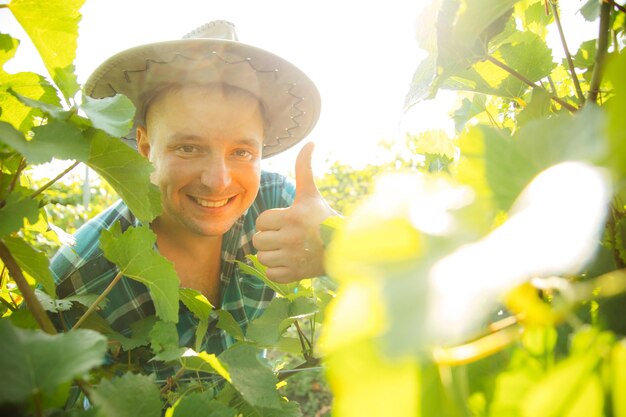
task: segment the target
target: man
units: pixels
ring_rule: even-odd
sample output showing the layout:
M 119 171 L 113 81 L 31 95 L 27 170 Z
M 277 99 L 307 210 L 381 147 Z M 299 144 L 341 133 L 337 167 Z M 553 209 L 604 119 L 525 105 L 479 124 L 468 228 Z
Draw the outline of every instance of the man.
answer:
M 97 98 L 123 93 L 135 103 L 138 117 L 134 134 L 138 152 L 153 163 L 152 182 L 162 190 L 163 212 L 150 225 L 157 238 L 157 250 L 173 263 L 183 287 L 193 288 L 203 293 L 215 307 L 229 311 L 242 328 L 260 315 L 275 294 L 257 279 L 241 273 L 232 261 L 257 250 L 258 259 L 267 266 L 268 277 L 279 282 L 288 282 L 323 274 L 323 247 L 319 233 L 319 224 L 334 213 L 316 190 L 311 169 L 311 143 L 303 148 L 296 162 L 296 188 L 280 175 L 261 172 L 260 160 L 293 146 L 310 132 L 319 115 L 319 95 L 312 81 L 290 63 L 268 52 L 237 42 L 232 24 L 218 20 L 194 31 L 186 39 L 141 46 L 117 54 L 97 68 L 85 85 L 86 93 Z M 58 293 L 63 297 L 77 293 L 101 293 L 118 273 L 117 268 L 103 256 L 98 241 L 101 232 L 119 222 L 124 230 L 139 223 L 123 202 L 118 202 L 77 231 L 75 247 L 61 249 L 52 262 Z M 99 313 L 116 331 L 128 336 L 134 323 L 154 315 L 154 307 L 146 287 L 139 282 L 123 278 L 107 296 L 108 302 Z M 212 322 L 201 348 L 218 354 L 234 342 Z M 190 312 L 181 307 L 178 327 L 181 345 L 192 346 L 197 322 Z M 76 317 L 65 317 L 68 326 Z

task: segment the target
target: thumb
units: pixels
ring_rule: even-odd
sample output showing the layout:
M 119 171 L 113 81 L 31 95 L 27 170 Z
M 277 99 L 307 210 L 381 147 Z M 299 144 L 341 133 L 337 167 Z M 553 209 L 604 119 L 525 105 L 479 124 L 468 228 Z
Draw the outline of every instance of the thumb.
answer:
M 312 155 L 314 148 L 313 142 L 308 142 L 301 150 L 296 160 L 295 174 L 296 176 L 296 194 L 294 203 L 305 197 L 315 197 L 319 196 L 319 192 L 315 184 L 312 166 Z

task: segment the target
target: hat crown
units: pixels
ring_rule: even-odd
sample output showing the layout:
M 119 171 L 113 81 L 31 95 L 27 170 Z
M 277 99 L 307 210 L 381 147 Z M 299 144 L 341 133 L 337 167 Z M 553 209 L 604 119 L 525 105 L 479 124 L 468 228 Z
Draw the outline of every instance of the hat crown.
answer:
M 233 23 L 223 20 L 216 20 L 207 23 L 195 29 L 183 36 L 183 39 L 200 39 L 204 38 L 229 40 L 234 41 L 238 41 L 235 25 Z

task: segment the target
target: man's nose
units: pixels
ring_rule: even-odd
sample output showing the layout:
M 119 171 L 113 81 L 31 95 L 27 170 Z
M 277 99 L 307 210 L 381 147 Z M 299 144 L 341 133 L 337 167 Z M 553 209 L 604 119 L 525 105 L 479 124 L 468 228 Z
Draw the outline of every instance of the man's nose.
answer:
M 227 163 L 224 157 L 218 156 L 214 156 L 207 159 L 204 164 L 201 175 L 201 183 L 213 191 L 222 191 L 230 185 L 231 181 L 231 174 Z

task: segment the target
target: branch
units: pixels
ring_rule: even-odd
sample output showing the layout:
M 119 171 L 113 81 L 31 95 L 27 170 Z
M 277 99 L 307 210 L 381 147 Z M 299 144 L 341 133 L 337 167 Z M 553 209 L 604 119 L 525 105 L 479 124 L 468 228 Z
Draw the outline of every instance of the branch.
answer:
M 45 184 L 33 193 L 30 197 L 32 199 L 39 195 L 40 194 L 52 185 L 57 181 L 68 173 L 81 163 L 79 162 L 81 161 L 77 161 L 71 165 L 66 169 L 54 178 Z
M 123 275 L 123 271 L 120 271 L 105 289 L 88 309 L 80 318 L 72 328 L 72 330 L 79 328 L 82 324 L 93 312 L 97 308 L 99 304 L 108 294 L 122 277 Z
M 623 6 L 618 4 L 613 0 L 607 0 L 607 2 L 611 4 L 613 6 L 618 10 L 624 13 L 626 13 L 626 7 Z
M 49 334 L 56 334 L 57 332 L 52 322 L 37 298 L 33 290 L 29 285 L 25 278 L 21 269 L 4 243 L 0 240 L 0 258 L 7 268 L 9 272 L 20 291 L 29 309 L 37 321 L 42 330 Z
M 320 359 L 312 357 L 305 362 L 292 369 L 286 370 L 282 370 L 278 376 L 278 382 L 282 381 L 295 374 L 302 371 L 308 370 L 311 368 L 317 367 L 320 363 Z
M 487 55 L 486 58 L 487 60 L 500 68 L 508 72 L 513 76 L 528 85 L 534 88 L 538 88 L 543 89 L 542 87 L 537 85 L 521 74 L 515 70 L 504 63 L 489 55 Z M 578 108 L 568 103 L 556 96 L 547 91 L 546 92 L 550 95 L 551 99 L 567 109 L 572 112 L 577 112 Z
M 592 75 L 590 83 L 590 89 L 588 95 L 588 101 L 595 103 L 597 102 L 601 81 L 603 76 L 608 46 L 610 19 L 610 13 L 613 5 L 607 2 L 603 2 L 601 6 L 600 15 L 599 35 L 598 38 L 594 69 Z
M 563 29 L 562 27 L 557 4 L 555 2 L 549 1 L 553 13 L 558 30 L 560 38 L 564 51 L 567 60 L 570 73 L 581 105 L 583 105 L 585 101 L 584 95 L 580 86 L 579 80 L 576 74 L 571 54 L 568 48 Z

